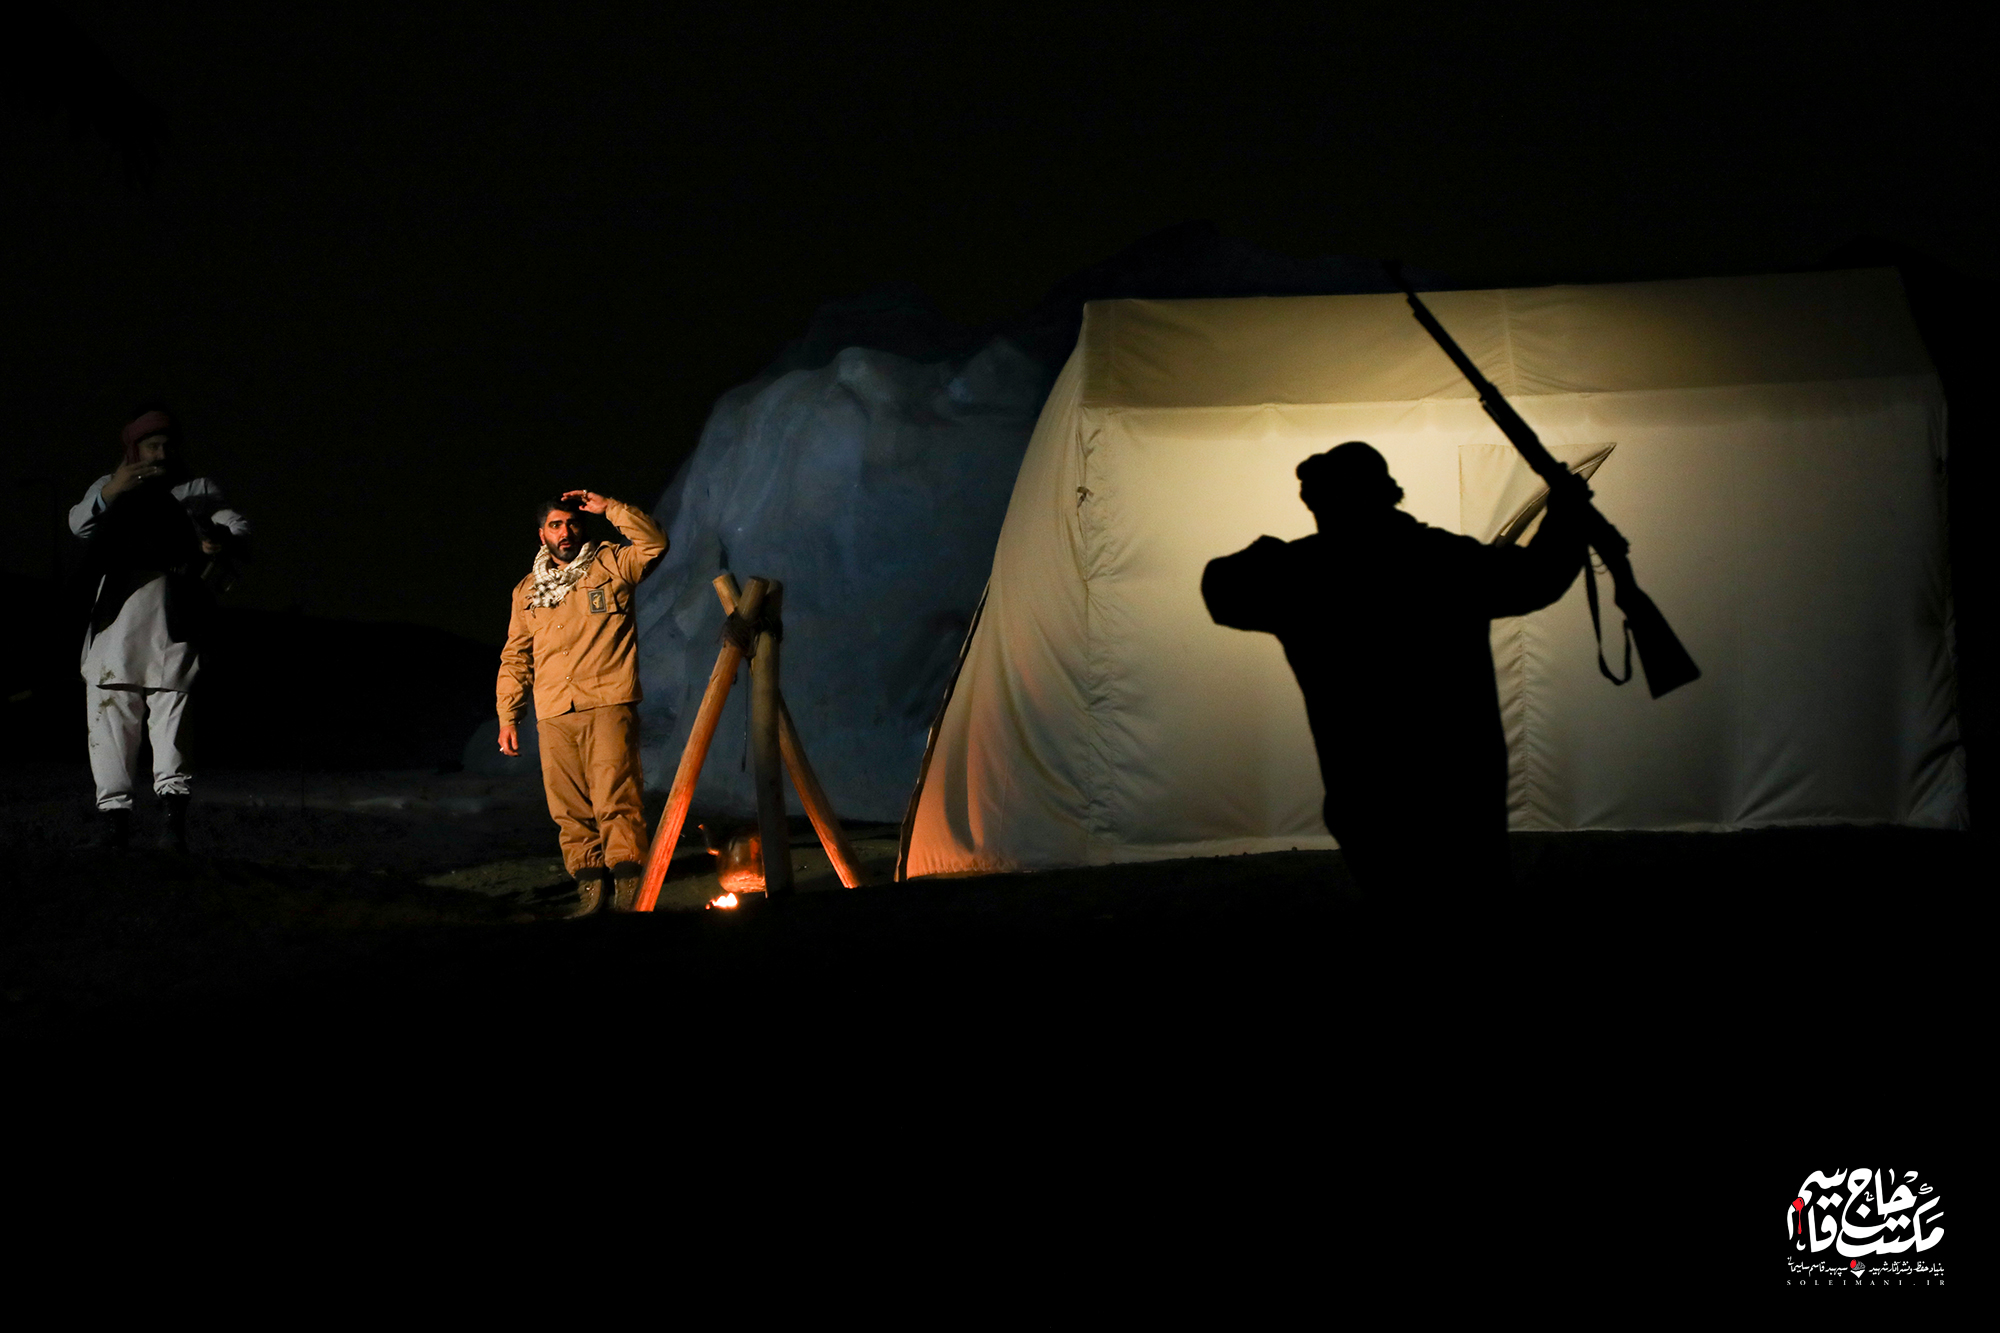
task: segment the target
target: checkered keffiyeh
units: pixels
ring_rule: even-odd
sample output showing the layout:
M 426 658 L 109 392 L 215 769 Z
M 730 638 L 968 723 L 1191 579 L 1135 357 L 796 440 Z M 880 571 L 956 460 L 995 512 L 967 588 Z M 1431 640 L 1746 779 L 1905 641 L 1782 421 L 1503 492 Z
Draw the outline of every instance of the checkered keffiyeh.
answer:
M 599 550 L 598 542 L 589 542 L 584 545 L 573 560 L 566 565 L 557 565 L 546 546 L 538 551 L 533 564 L 534 590 L 524 603 L 527 608 L 548 608 L 558 606 L 588 570 Z

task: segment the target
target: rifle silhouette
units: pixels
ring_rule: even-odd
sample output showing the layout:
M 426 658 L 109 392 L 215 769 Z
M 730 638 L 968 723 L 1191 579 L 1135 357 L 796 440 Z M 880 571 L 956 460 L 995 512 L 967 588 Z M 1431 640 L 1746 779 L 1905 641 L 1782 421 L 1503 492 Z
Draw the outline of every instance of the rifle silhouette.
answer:
M 1413 314 L 1477 391 L 1482 408 L 1549 488 L 1552 497 L 1562 489 L 1571 490 L 1586 507 L 1585 536 L 1612 578 L 1615 603 L 1624 615 L 1625 662 L 1623 678 L 1611 672 L 1603 656 L 1599 605 L 1594 570 L 1585 569 L 1587 596 L 1597 641 L 1600 672 L 1616 686 L 1630 681 L 1635 647 L 1652 696 L 1656 699 L 1700 677 L 1700 671 L 1652 599 L 1637 586 L 1628 557 L 1629 543 L 1589 500 L 1590 488 L 1551 455 L 1535 433 L 1479 370 L 1414 292 L 1396 263 L 1386 265 L 1392 282 L 1405 294 Z

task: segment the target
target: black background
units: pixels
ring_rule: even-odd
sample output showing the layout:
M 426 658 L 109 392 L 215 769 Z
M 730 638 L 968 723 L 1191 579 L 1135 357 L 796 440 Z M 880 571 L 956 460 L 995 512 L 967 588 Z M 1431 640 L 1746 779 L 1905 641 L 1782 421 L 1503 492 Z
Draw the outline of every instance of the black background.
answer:
M 522 509 L 549 487 L 580 483 L 650 505 L 692 445 L 711 402 L 801 334 L 815 306 L 891 282 L 920 289 L 954 322 L 976 326 L 1016 316 L 1067 274 L 1191 217 L 1285 254 L 1397 255 L 1472 285 L 1758 271 L 1809 265 L 1859 236 L 1880 236 L 1976 276 L 1996 273 L 1984 199 L 1991 142 L 1978 42 L 1925 6 L 1664 10 L 1618 21 L 1521 6 L 728 6 L 711 10 L 429 3 L 372 10 L 95 3 L 44 8 L 10 43 L 20 65 L 40 69 L 81 40 L 95 52 L 4 120 L 6 303 L 0 369 L 17 530 L 8 573 L 46 576 L 50 545 L 28 515 L 67 505 L 112 461 L 116 431 L 142 397 L 177 403 L 204 462 L 261 524 L 261 561 L 240 605 L 437 626 L 489 642 L 502 632 L 500 601 L 532 547 Z M 354 565 L 393 553 L 424 562 L 415 577 L 355 578 Z

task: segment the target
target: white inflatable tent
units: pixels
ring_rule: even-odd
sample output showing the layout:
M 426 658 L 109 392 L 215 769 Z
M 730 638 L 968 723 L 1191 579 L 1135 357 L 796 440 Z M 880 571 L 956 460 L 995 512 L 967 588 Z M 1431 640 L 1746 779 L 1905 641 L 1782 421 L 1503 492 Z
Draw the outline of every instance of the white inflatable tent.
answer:
M 1657 702 L 1639 680 L 1617 689 L 1599 675 L 1581 580 L 1558 605 L 1492 629 L 1510 757 L 1510 817 L 1516 830 L 1724 829 L 1828 820 L 1963 828 L 1967 819 L 1945 532 L 1944 398 L 1892 269 L 1795 275 L 1433 294 L 1426 303 L 1559 457 L 1579 464 L 1612 447 L 1592 476 L 1600 506 L 1631 540 L 1635 569 L 1706 674 Z M 1398 295 L 1094 303 L 1026 451 L 994 557 L 988 595 L 939 726 L 910 819 L 906 874 L 1020 869 L 1336 845 L 1317 817 L 1323 792 L 1301 698 L 1276 639 L 1212 624 L 1198 590 L 1204 564 L 1267 533 L 1290 540 L 1313 530 L 1292 472 L 1299 459 L 1348 439 L 1368 440 L 1385 454 L 1416 518 L 1488 540 L 1540 489 Z M 1607 603 L 1607 656 L 1618 666 L 1617 614 Z

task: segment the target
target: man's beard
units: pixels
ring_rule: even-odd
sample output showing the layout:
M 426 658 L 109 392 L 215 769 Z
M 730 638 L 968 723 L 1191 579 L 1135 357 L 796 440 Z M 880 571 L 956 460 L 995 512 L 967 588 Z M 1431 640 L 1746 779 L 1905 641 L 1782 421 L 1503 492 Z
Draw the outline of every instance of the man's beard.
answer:
M 556 543 L 545 541 L 544 545 L 552 560 L 559 564 L 565 565 L 575 558 L 576 554 L 581 550 L 583 543 L 579 542 L 573 544 L 566 554 Z

